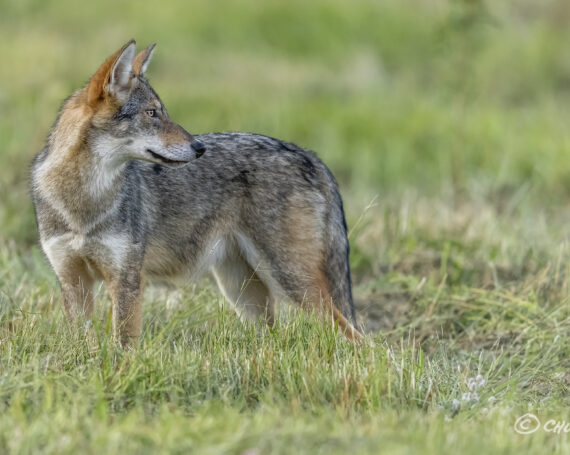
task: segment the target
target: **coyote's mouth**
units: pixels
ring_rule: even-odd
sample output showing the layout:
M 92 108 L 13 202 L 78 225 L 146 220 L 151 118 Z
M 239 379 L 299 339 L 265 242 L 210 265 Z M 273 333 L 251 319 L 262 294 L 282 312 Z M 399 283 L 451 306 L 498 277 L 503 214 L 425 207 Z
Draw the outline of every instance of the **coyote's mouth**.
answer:
M 163 162 L 164 164 L 179 165 L 188 163 L 190 161 L 182 160 L 175 160 L 167 158 L 161 155 L 156 153 L 149 149 L 145 150 L 154 158 L 159 161 Z

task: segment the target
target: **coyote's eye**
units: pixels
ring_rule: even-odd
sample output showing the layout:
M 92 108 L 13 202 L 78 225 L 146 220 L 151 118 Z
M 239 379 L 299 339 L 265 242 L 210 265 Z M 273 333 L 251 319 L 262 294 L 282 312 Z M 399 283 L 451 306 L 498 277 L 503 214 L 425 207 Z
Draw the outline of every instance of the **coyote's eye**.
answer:
M 150 109 L 145 111 L 148 116 L 151 117 L 156 117 L 156 110 L 154 109 Z

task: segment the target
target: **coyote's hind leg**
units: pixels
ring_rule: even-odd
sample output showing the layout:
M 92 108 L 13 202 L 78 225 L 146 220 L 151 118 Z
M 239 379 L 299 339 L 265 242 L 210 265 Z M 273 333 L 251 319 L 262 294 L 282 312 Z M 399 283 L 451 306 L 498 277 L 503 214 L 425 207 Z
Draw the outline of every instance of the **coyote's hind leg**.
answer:
M 261 319 L 269 326 L 273 326 L 274 320 L 274 312 L 272 296 L 263 282 L 238 251 L 234 250 L 229 252 L 223 260 L 213 268 L 213 274 L 220 288 L 224 295 L 234 307 L 242 320 L 256 321 Z

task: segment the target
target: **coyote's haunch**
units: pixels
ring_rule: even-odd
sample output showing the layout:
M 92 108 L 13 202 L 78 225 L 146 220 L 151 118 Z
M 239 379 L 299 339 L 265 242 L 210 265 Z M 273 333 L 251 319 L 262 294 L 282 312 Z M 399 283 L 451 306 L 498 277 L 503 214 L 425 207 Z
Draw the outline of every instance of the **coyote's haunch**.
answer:
M 274 304 L 286 300 L 314 310 L 335 322 L 349 339 L 361 339 L 355 324 L 348 257 L 349 249 L 343 206 L 333 175 L 315 155 L 292 144 L 261 135 L 245 133 L 213 133 L 193 136 L 171 120 L 164 106 L 144 75 L 154 51 L 154 44 L 136 54 L 134 41 L 130 41 L 104 62 L 86 85 L 64 102 L 44 149 L 34 159 L 32 169 L 32 192 L 42 247 L 60 282 L 67 319 L 92 318 L 94 282 L 104 280 L 113 300 L 113 332 L 123 346 L 136 340 L 141 331 L 141 300 L 145 277 L 163 280 L 182 276 L 190 279 L 206 269 L 212 272 L 221 290 L 242 318 L 274 323 Z

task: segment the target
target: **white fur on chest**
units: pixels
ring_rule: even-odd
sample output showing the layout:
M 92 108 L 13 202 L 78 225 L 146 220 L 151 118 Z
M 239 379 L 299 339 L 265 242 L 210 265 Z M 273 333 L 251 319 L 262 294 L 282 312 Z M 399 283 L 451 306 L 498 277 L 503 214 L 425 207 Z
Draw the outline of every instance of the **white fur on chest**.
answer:
M 70 228 L 77 232 L 87 232 L 97 226 L 115 211 L 119 202 L 118 197 L 110 204 L 98 204 L 115 186 L 124 168 L 124 162 L 110 158 L 105 159 L 98 153 L 93 154 L 91 163 L 83 168 L 76 177 L 81 185 L 68 188 L 62 188 L 61 183 L 52 179 L 49 174 L 57 173 L 59 168 L 66 166 L 66 162 L 56 153 L 52 153 L 46 159 L 35 171 L 34 182 L 35 188 L 45 200 L 65 221 Z M 61 192 L 75 192 L 75 198 L 85 197 L 88 203 L 98 207 L 103 207 L 99 213 L 95 213 L 89 222 L 82 221 L 71 213 L 61 196 Z

